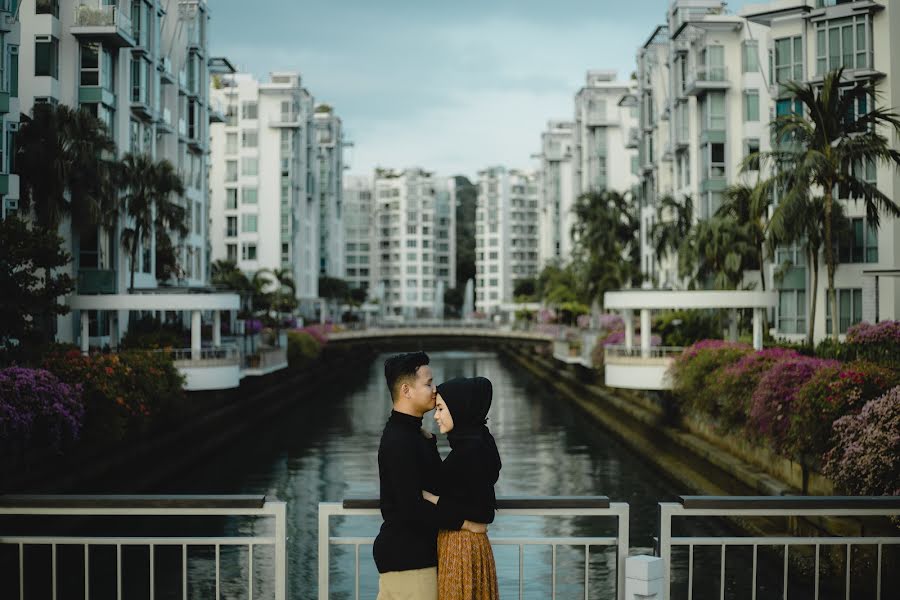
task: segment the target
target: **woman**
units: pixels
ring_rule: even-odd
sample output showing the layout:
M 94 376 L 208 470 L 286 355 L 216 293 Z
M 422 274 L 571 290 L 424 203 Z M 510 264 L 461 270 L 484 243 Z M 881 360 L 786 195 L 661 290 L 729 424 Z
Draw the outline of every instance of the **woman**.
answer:
M 423 491 L 423 497 L 437 505 L 441 520 L 455 524 L 464 519 L 485 524 L 493 522 L 496 508 L 494 485 L 498 479 L 501 463 L 496 444 L 486 425 L 487 415 L 492 399 L 492 385 L 488 379 L 481 377 L 452 379 L 438 386 L 434 418 L 441 433 L 446 434 L 452 450 L 442 464 L 438 481 L 440 496 Z M 438 587 L 440 600 L 494 600 L 499 597 L 495 563 L 490 543 L 485 533 L 478 534 L 463 530 L 441 529 L 438 535 Z

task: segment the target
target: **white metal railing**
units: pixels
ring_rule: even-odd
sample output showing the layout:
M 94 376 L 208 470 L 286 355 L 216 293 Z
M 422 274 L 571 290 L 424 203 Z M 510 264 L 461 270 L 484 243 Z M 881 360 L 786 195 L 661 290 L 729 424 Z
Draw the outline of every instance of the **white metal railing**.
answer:
M 132 24 L 129 13 L 123 12 L 117 5 L 104 5 L 98 0 L 81 0 L 81 2 L 74 7 L 75 11 L 75 18 L 74 23 L 76 26 L 91 27 L 115 27 L 128 32 L 132 32 Z
M 721 66 L 715 65 L 713 66 L 698 66 L 694 72 L 689 75 L 688 82 L 689 86 L 698 82 L 726 82 L 728 78 L 727 66 Z
M 844 599 L 850 600 L 851 578 L 851 551 L 854 546 L 873 546 L 877 548 L 876 599 L 881 600 L 885 590 L 893 597 L 894 591 L 882 589 L 882 563 L 883 547 L 887 545 L 900 547 L 900 537 L 865 534 L 872 527 L 860 527 L 861 535 L 823 537 L 792 535 L 768 536 L 673 536 L 673 520 L 688 517 L 768 518 L 775 517 L 880 517 L 900 515 L 900 497 L 811 497 L 807 496 L 721 497 L 683 496 L 678 503 L 659 503 L 659 522 L 658 555 L 663 559 L 664 579 L 664 600 L 670 600 L 672 584 L 672 550 L 677 547 L 688 547 L 687 583 L 688 587 L 688 600 L 692 598 L 694 577 L 694 547 L 717 547 L 721 549 L 718 573 L 700 573 L 701 577 L 719 576 L 719 597 L 725 599 L 726 564 L 725 553 L 727 547 L 752 547 L 751 599 L 756 600 L 759 562 L 758 551 L 760 546 L 778 546 L 783 548 L 782 586 L 784 599 L 788 597 L 790 549 L 796 546 L 814 547 L 814 598 L 820 599 L 820 554 L 823 546 L 845 546 L 847 553 L 844 577 L 845 582 Z
M 528 497 L 524 498 L 498 498 L 497 522 L 510 517 L 592 517 L 612 519 L 615 523 L 616 535 L 603 537 L 574 535 L 552 536 L 548 535 L 540 536 L 490 537 L 491 546 L 518 546 L 518 598 L 524 598 L 526 581 L 524 550 L 526 546 L 551 546 L 551 582 L 550 597 L 556 599 L 557 565 L 557 547 L 564 546 L 584 547 L 584 599 L 589 598 L 590 580 L 590 554 L 592 548 L 615 548 L 616 597 L 623 598 L 625 585 L 625 561 L 628 556 L 629 542 L 629 507 L 627 503 L 612 503 L 605 497 Z M 318 596 L 319 600 L 328 600 L 330 589 L 330 546 L 351 546 L 354 550 L 354 598 L 360 599 L 360 546 L 373 544 L 374 536 L 341 536 L 331 535 L 331 517 L 367 517 L 380 516 L 378 499 L 359 499 L 340 502 L 323 502 L 319 504 L 318 529 Z
M 115 573 L 105 574 L 114 579 L 118 599 L 123 598 L 123 548 L 146 548 L 148 552 L 145 590 L 151 600 L 156 599 L 157 551 L 166 548 L 181 548 L 181 586 L 183 599 L 188 597 L 189 566 L 188 549 L 214 548 L 214 565 L 208 565 L 215 578 L 215 599 L 222 597 L 223 581 L 230 586 L 236 582 L 253 598 L 254 590 L 254 548 L 269 547 L 274 551 L 274 576 L 270 583 L 276 600 L 286 600 L 286 516 L 285 503 L 262 496 L 0 496 L 0 516 L 26 517 L 13 522 L 18 530 L 29 516 L 64 518 L 104 517 L 152 518 L 153 524 L 160 523 L 160 528 L 154 528 L 154 535 L 45 535 L 46 523 L 38 523 L 40 534 L 16 533 L 9 536 L 0 528 L 0 546 L 11 546 L 18 555 L 19 600 L 32 597 L 25 571 L 26 548 L 37 546 L 50 547 L 49 562 L 45 572 L 50 574 L 51 599 L 57 600 L 59 587 L 69 584 L 58 572 L 58 550 L 62 548 L 82 549 L 84 566 L 83 589 L 84 598 L 91 598 L 91 586 L 96 583 L 96 570 L 91 569 L 91 549 L 115 547 Z M 265 535 L 220 534 L 183 536 L 157 532 L 166 531 L 165 524 L 179 523 L 185 517 L 201 518 L 226 517 L 267 520 L 269 524 Z M 221 561 L 222 548 L 247 547 L 247 563 L 233 572 L 226 571 L 228 564 Z M 101 587 L 111 588 L 112 581 L 100 581 Z M 123 522 L 121 529 L 126 531 L 128 524 Z
M 237 365 L 240 361 L 240 355 L 237 347 L 232 345 L 224 346 L 214 347 L 202 347 L 198 349 L 186 348 L 170 349 L 172 348 L 150 350 L 154 352 L 169 354 L 176 363 L 192 363 L 191 366 L 220 366 Z M 181 366 L 188 366 L 185 364 L 181 364 Z
M 644 350 L 639 345 L 635 345 L 629 348 L 623 344 L 611 344 L 604 347 L 604 357 L 622 357 L 653 358 L 676 357 L 684 351 L 685 347 L 652 346 L 648 349 Z

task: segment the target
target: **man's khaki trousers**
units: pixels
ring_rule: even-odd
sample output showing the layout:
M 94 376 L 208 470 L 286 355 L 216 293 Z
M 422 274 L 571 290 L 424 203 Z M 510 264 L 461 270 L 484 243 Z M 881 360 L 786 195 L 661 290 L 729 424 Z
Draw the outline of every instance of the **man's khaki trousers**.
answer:
M 437 575 L 436 567 L 421 569 L 383 573 L 379 575 L 379 592 L 376 600 L 437 600 L 438 596 Z

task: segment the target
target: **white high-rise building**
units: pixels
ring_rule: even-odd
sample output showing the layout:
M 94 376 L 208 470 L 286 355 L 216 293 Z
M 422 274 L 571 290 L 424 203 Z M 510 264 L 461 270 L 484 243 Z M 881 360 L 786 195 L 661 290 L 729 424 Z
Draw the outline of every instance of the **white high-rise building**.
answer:
M 637 178 L 632 172 L 632 156 L 636 153 L 625 146 L 630 128 L 637 124 L 637 111 L 631 102 L 634 96 L 634 83 L 617 81 L 615 71 L 591 70 L 586 73 L 586 83 L 575 96 L 575 118 L 573 148 L 574 172 L 574 194 L 576 198 L 584 193 L 610 190 L 622 193 L 630 192 L 637 183 Z
M 372 291 L 375 287 L 374 282 L 375 278 L 374 225 L 374 214 L 373 187 L 371 177 L 365 176 L 348 176 L 343 178 L 343 235 L 345 246 L 343 261 L 346 266 L 342 276 L 352 288 L 360 288 Z
M 876 91 L 875 105 L 896 111 L 900 100 L 900 5 L 894 1 L 784 0 L 776 3 L 747 7 L 742 15 L 757 26 L 767 28 L 766 42 L 759 41 L 760 50 L 768 50 L 768 60 L 759 60 L 760 71 L 768 87 L 766 111 L 773 118 L 796 110 L 795 103 L 783 87 L 784 82 L 820 83 L 826 72 L 843 67 L 843 80 L 848 87 L 863 82 L 874 83 Z M 859 321 L 875 322 L 900 318 L 900 219 L 881 213 L 878 231 L 871 227 L 862 202 L 856 202 L 838 188 L 836 196 L 850 221 L 850 235 L 837 241 L 838 264 L 835 275 L 840 335 Z M 776 284 L 779 296 L 775 317 L 776 333 L 782 337 L 801 338 L 807 330 L 811 299 L 812 275 L 801 247 L 793 246 L 778 249 L 773 268 L 791 261 L 792 266 Z M 815 340 L 820 340 L 831 332 L 830 307 L 826 297 L 827 281 L 823 256 L 819 256 L 820 269 L 813 328 Z M 862 175 L 895 202 L 900 201 L 900 176 L 893 166 L 879 164 L 866 166 Z M 900 140 L 895 132 L 885 129 L 883 133 L 896 151 L 900 147 Z M 858 115 L 871 109 L 871 104 L 867 102 L 855 107 Z
M 223 59 L 211 59 L 208 53 L 209 10 L 206 0 L 83 0 L 76 2 L 49 1 L 20 3 L 18 12 L 23 45 L 14 45 L 15 38 L 4 32 L 3 85 L 11 85 L 17 76 L 18 105 L 15 111 L 30 115 L 36 103 L 63 104 L 88 110 L 106 124 L 120 157 L 127 152 L 146 154 L 156 160 L 168 159 L 182 177 L 186 190 L 183 197 L 174 199 L 186 208 L 190 232 L 183 241 L 170 237 L 175 249 L 178 272 L 167 282 L 183 286 L 205 286 L 209 280 L 207 163 L 209 122 L 223 117 L 211 108 L 208 93 L 211 65 L 228 65 Z M 59 227 L 73 257 L 73 276 L 77 279 L 76 310 L 58 319 L 58 340 L 74 341 L 89 331 L 90 345 L 115 344 L 127 329 L 129 312 L 137 305 L 112 296 L 129 290 L 131 264 L 126 252 L 122 251 L 121 233 L 127 222 L 124 216 L 115 227 L 73 232 L 67 219 Z M 157 288 L 157 243 L 155 231 L 148 231 L 137 257 L 134 287 L 146 291 Z M 77 306 L 102 305 L 102 310 L 79 310 Z M 103 303 L 90 298 L 100 294 L 109 296 Z M 10 198 L 14 189 L 10 178 Z
M 542 150 L 539 156 L 540 166 L 538 173 L 538 205 L 540 210 L 539 229 L 540 246 L 539 257 L 542 265 L 552 262 L 566 263 L 571 259 L 572 249 L 572 240 L 571 231 L 574 224 L 573 204 L 575 200 L 573 160 L 572 147 L 574 143 L 574 122 L 562 121 L 549 121 L 546 131 L 542 135 Z
M 317 193 L 317 140 L 313 109 L 313 97 L 302 85 L 300 74 L 295 72 L 272 73 L 269 82 L 259 82 L 249 73 L 219 77 L 211 94 L 225 106 L 225 122 L 214 126 L 211 131 L 212 161 L 210 172 L 212 184 L 211 238 L 213 258 L 234 260 L 241 270 L 251 274 L 262 269 L 289 269 L 296 286 L 296 294 L 302 306 L 318 297 L 319 253 L 319 199 Z
M 374 204 L 375 250 L 377 258 L 376 294 L 385 315 L 408 317 L 435 316 L 435 306 L 440 303 L 444 291 L 455 285 L 455 211 L 451 201 L 451 181 L 419 168 L 411 168 L 403 171 L 376 169 L 374 183 L 375 195 Z
M 539 218 L 537 177 L 533 174 L 501 167 L 492 167 L 479 172 L 478 195 L 476 210 L 476 256 L 475 307 L 478 311 L 490 314 L 502 311 L 505 304 L 513 303 L 515 284 L 521 280 L 534 278 L 538 275 L 539 263 Z
M 13 17 L 17 8 L 16 2 L 0 3 L 0 19 L 6 26 L 6 30 L 0 33 L 0 219 L 18 212 L 20 195 L 19 176 L 12 172 L 15 132 L 18 131 L 20 114 L 19 81 L 20 22 Z
M 344 275 L 344 228 L 342 224 L 343 212 L 343 133 L 341 120 L 329 105 L 321 104 L 315 108 L 314 122 L 316 130 L 318 150 L 317 159 L 317 173 L 320 216 L 319 233 L 320 237 L 319 252 L 319 274 L 342 279 Z

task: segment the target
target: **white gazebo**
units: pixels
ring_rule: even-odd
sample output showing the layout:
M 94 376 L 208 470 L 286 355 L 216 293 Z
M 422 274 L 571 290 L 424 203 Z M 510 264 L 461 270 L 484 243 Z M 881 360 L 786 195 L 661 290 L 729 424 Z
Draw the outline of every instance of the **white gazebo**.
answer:
M 218 293 L 139 293 L 135 294 L 115 294 L 75 295 L 69 298 L 68 304 L 71 309 L 81 311 L 81 350 L 86 354 L 89 350 L 89 311 L 189 311 L 191 315 L 191 345 L 189 349 L 175 349 L 175 365 L 186 377 L 186 390 L 224 389 L 238 386 L 241 378 L 240 358 L 236 348 L 223 348 L 221 342 L 221 312 L 240 309 L 240 298 L 238 294 Z M 201 315 L 203 311 L 211 311 L 213 315 L 212 348 L 203 348 L 201 333 L 202 324 Z M 111 331 L 111 337 L 118 340 L 118 331 Z M 115 328 L 115 321 L 111 319 L 111 327 Z
M 698 309 L 715 309 L 728 310 L 731 315 L 728 338 L 734 341 L 738 340 L 738 309 L 753 309 L 753 347 L 758 350 L 763 348 L 763 326 L 766 310 L 775 307 L 778 295 L 773 291 L 680 291 L 635 289 L 604 293 L 604 305 L 606 309 L 619 311 L 625 324 L 625 344 L 620 346 L 608 346 L 605 353 L 605 365 L 606 385 L 613 387 L 656 390 L 669 389 L 672 385 L 667 381 L 666 372 L 674 357 L 682 348 L 651 347 L 651 310 Z M 634 311 L 640 311 L 640 350 L 634 348 Z

